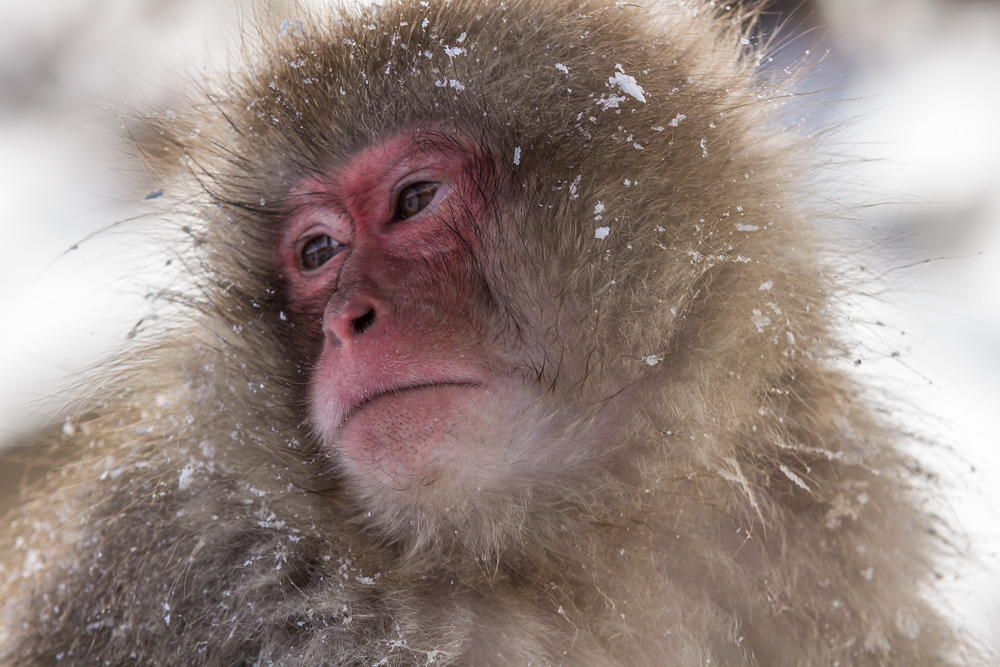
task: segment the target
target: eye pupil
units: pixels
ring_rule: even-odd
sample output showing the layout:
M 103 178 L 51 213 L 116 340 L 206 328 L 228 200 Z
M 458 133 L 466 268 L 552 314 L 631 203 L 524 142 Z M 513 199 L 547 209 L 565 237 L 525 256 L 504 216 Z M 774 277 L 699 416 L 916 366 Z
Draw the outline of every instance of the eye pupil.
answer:
M 328 235 L 322 234 L 313 237 L 306 242 L 301 252 L 301 265 L 303 269 L 314 269 L 320 267 L 340 251 L 341 246 Z
M 397 205 L 397 218 L 404 219 L 415 215 L 428 206 L 433 201 L 434 197 L 440 186 L 438 183 L 428 182 L 421 182 L 409 186 L 400 193 Z

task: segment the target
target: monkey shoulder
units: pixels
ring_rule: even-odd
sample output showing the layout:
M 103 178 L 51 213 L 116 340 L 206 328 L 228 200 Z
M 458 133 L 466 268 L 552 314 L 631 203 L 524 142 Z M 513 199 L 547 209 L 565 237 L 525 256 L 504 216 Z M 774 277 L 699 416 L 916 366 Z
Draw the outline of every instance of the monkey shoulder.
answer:
M 92 412 L 47 431 L 20 447 L 19 465 L 40 479 L 6 515 L 0 575 L 0 661 L 4 664 L 241 664 L 247 655 L 268 656 L 277 646 L 321 653 L 331 663 L 346 655 L 362 655 L 364 643 L 389 635 L 383 620 L 389 616 L 387 588 L 398 588 L 391 562 L 346 525 L 345 512 L 330 495 L 303 487 L 302 471 L 263 451 L 256 452 L 234 423 L 223 440 L 213 433 L 186 440 L 175 432 L 158 432 L 158 422 L 178 420 L 161 398 L 128 396 L 128 408 L 113 404 L 114 425 Z

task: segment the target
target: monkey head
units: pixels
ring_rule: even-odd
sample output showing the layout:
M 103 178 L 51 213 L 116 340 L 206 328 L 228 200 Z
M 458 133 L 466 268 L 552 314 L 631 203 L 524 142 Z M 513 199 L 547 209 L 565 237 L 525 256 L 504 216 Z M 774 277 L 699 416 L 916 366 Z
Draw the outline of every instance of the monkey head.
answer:
M 814 317 L 793 317 L 825 302 L 818 271 L 807 262 L 791 268 L 783 258 L 790 228 L 771 230 L 771 221 L 792 208 L 794 160 L 760 163 L 761 151 L 789 154 L 765 125 L 768 112 L 739 58 L 717 53 L 739 43 L 736 15 L 715 41 L 697 37 L 699 29 L 719 30 L 716 15 L 585 2 L 571 11 L 547 12 L 526 3 L 476 5 L 475 9 L 405 2 L 360 10 L 350 21 L 290 20 L 263 30 L 263 46 L 228 98 L 198 107 L 197 125 L 175 116 L 155 127 L 161 166 L 180 164 L 206 196 L 197 235 L 206 261 L 220 335 L 260 364 L 261 385 L 290 387 L 297 444 L 322 470 L 314 476 L 351 497 L 365 522 L 395 536 L 432 526 L 446 534 L 515 535 L 534 504 L 555 505 L 585 489 L 606 489 L 605 478 L 642 486 L 639 459 L 672 455 L 661 442 L 684 419 L 712 421 L 706 403 L 725 405 L 726 418 L 756 409 L 723 360 L 735 348 L 747 353 L 741 382 L 761 381 L 826 333 Z M 806 287 L 794 295 L 773 290 L 764 306 L 759 289 L 777 270 Z M 484 526 L 508 527 L 456 531 L 449 523 L 454 515 Z M 679 476 L 702 464 L 694 458 L 679 462 Z M 726 299 L 715 298 L 709 284 L 728 284 Z M 800 241 L 796 258 L 810 253 Z

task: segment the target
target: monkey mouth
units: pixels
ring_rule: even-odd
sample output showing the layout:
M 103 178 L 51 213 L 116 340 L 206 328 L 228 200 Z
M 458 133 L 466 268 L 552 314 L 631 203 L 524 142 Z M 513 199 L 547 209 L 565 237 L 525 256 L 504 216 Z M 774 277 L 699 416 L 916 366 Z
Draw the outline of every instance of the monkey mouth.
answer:
M 340 422 L 342 428 L 356 414 L 377 401 L 401 397 L 426 390 L 446 388 L 478 388 L 483 385 L 477 382 L 465 381 L 436 381 L 381 389 L 364 395 L 357 401 L 352 403 L 344 412 Z

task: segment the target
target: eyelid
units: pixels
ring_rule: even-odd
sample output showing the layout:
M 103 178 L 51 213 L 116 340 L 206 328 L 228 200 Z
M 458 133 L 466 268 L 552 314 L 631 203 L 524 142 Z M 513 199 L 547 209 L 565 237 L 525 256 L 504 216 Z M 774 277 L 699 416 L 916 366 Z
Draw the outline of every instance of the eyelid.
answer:
M 424 215 L 436 209 L 444 200 L 452 190 L 451 185 L 446 176 L 436 171 L 426 170 L 419 170 L 402 179 L 390 194 L 392 205 L 392 222 L 398 222 L 404 220 L 410 220 Z M 406 189 L 421 183 L 432 183 L 438 186 L 431 201 L 425 208 L 408 218 L 400 218 L 398 207 L 399 198 Z
M 326 225 L 318 224 L 320 225 L 312 225 L 301 232 L 295 234 L 295 239 L 291 245 L 299 251 L 307 241 L 316 236 L 323 235 L 327 235 L 338 244 L 342 246 L 347 246 L 346 242 L 342 240 L 343 236 L 339 234 Z
M 318 272 L 328 267 L 338 255 L 342 254 L 350 245 L 341 239 L 342 235 L 336 233 L 326 225 L 312 225 L 303 232 L 297 234 L 295 239 L 291 246 L 292 263 L 303 273 L 311 273 Z M 302 254 L 307 244 L 318 236 L 327 236 L 338 246 L 338 250 L 330 260 L 315 268 L 307 268 L 302 265 Z

